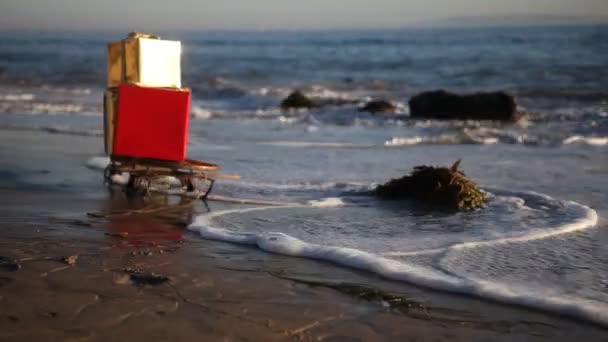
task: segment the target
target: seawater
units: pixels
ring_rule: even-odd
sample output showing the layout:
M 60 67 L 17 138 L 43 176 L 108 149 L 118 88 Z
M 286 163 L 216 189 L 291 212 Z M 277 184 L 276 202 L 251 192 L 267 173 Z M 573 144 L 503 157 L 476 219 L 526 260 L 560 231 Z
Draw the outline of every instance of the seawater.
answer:
M 362 215 L 378 215 L 378 209 L 366 209 L 359 204 L 327 213 L 314 211 L 345 206 L 344 199 L 331 198 L 310 202 L 306 205 L 295 205 L 226 210 L 199 216 L 188 228 L 199 233 L 202 238 L 253 246 L 272 253 L 328 261 L 338 265 L 372 272 L 388 279 L 402 281 L 438 290 L 470 295 L 502 302 L 551 311 L 604 325 L 608 324 L 608 304 L 605 290 L 592 294 L 592 287 L 579 296 L 573 296 L 570 291 L 580 285 L 573 281 L 559 283 L 529 281 L 529 273 L 505 280 L 482 269 L 499 270 L 513 266 L 489 256 L 499 253 L 509 255 L 521 248 L 536 248 L 533 242 L 594 228 L 598 220 L 597 213 L 592 209 L 574 202 L 560 202 L 542 194 L 528 193 L 509 193 L 505 195 L 492 196 L 490 207 L 485 209 L 487 215 L 521 227 L 510 231 L 474 226 L 484 221 L 470 222 L 466 228 L 442 234 L 435 229 L 425 232 L 425 224 L 415 220 L 392 226 L 384 215 L 364 222 L 354 219 L 362 211 L 370 212 Z M 228 223 L 231 215 L 239 215 L 242 219 L 224 225 L 236 227 L 231 229 L 214 226 L 214 219 L 227 216 Z M 260 216 L 256 215 L 267 211 L 285 211 L 283 219 L 272 214 Z M 519 211 L 537 211 L 525 219 L 521 219 Z M 445 225 L 454 224 L 455 219 L 446 217 L 441 220 Z M 534 226 L 531 222 L 544 221 L 547 226 Z M 432 259 L 425 258 L 417 261 L 415 257 L 433 255 Z M 537 281 L 544 278 L 544 274 L 533 274 Z M 264 217 L 263 224 L 257 223 L 260 217 Z M 550 214 L 551 219 L 542 219 Z
M 608 308 L 608 149 L 608 63 L 608 27 L 604 26 L 372 31 L 243 33 L 233 32 L 164 33 L 164 37 L 184 40 L 184 84 L 193 89 L 193 104 L 188 157 L 219 163 L 224 171 L 242 174 L 241 181 L 218 181 L 214 194 L 226 198 L 242 198 L 291 205 L 286 207 L 238 208 L 198 217 L 189 228 L 201 237 L 255 246 L 273 253 L 324 260 L 422 286 L 566 314 L 606 325 Z M 123 37 L 113 34 L 16 34 L 0 38 L 0 129 L 16 131 L 37 131 L 62 137 L 99 139 L 98 155 L 103 155 L 101 105 L 105 76 L 105 42 Z M 409 202 L 382 202 L 370 195 L 376 185 L 409 172 L 416 165 L 450 165 L 461 157 L 463 171 L 491 195 L 486 209 L 468 213 L 433 212 Z M 518 123 L 410 120 L 406 101 L 417 92 L 438 88 L 461 92 L 505 90 L 515 95 L 521 111 L 532 113 Z M 73 177 L 65 167 L 55 172 L 52 153 L 66 153 L 45 145 L 39 153 L 50 173 L 36 173 L 41 165 L 29 165 L 16 172 L 11 161 L 0 166 L 1 184 L 13 183 L 20 187 L 79 192 L 103 192 L 100 173 L 85 168 L 102 169 L 108 161 L 70 151 L 69 158 L 79 160 L 87 176 Z M 282 112 L 279 107 L 280 100 L 296 87 L 319 97 L 355 100 L 355 104 L 308 111 Z M 371 98 L 385 98 L 399 104 L 398 115 L 373 115 L 357 111 L 359 104 Z M 4 161 L 16 159 L 11 146 L 1 146 L 0 155 Z

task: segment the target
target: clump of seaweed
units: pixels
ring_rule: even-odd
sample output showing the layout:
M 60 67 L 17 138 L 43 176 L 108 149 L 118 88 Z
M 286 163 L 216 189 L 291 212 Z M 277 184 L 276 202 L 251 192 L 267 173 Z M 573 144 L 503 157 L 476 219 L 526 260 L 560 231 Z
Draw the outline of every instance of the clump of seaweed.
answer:
M 275 274 L 279 278 L 293 281 L 298 283 L 307 285 L 313 287 L 322 287 L 329 288 L 363 301 L 381 303 L 385 306 L 391 309 L 396 310 L 404 314 L 412 314 L 418 311 L 424 311 L 428 316 L 428 311 L 426 306 L 420 302 L 408 299 L 402 296 L 390 293 L 379 289 L 357 284 L 347 283 L 339 283 L 319 281 L 300 278 L 287 277 Z
M 380 302 L 392 309 L 397 310 L 405 314 L 410 312 L 412 310 L 426 310 L 425 306 L 420 303 L 401 296 L 392 294 L 378 289 L 355 284 L 341 283 L 337 284 L 333 284 L 328 284 L 321 285 L 330 288 L 358 299 L 370 302 Z
M 416 166 L 411 174 L 397 179 L 392 179 L 388 183 L 378 186 L 375 191 L 376 195 L 385 199 L 404 199 L 408 198 L 416 200 L 420 200 L 439 207 L 464 211 L 472 211 L 483 207 L 486 200 L 486 195 L 478 189 L 477 184 L 471 180 L 462 172 L 458 168 L 460 165 L 460 159 L 450 167 Z

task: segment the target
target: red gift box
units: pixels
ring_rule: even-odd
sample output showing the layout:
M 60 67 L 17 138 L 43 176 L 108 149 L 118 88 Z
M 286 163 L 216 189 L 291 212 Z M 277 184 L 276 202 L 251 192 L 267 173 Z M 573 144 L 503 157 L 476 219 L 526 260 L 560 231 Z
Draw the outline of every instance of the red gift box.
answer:
M 118 105 L 113 154 L 121 156 L 176 161 L 183 161 L 186 157 L 191 94 L 190 89 L 168 88 L 155 88 L 138 86 L 133 84 L 120 84 L 118 92 Z

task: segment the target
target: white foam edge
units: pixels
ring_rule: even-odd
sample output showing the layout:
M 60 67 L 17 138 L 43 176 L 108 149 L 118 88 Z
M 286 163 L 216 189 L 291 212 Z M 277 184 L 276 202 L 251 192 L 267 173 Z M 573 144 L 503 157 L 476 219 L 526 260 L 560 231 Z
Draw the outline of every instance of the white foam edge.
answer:
M 554 296 L 542 296 L 508 286 L 484 280 L 467 279 L 445 273 L 441 271 L 414 265 L 355 249 L 309 243 L 280 232 L 237 232 L 213 226 L 213 219 L 225 215 L 273 209 L 278 207 L 261 207 L 257 208 L 236 209 L 214 212 L 197 217 L 188 229 L 199 233 L 202 238 L 252 246 L 271 253 L 320 260 L 351 268 L 372 272 L 390 280 L 401 281 L 444 292 L 467 295 L 511 305 L 517 305 L 556 313 L 588 321 L 608 327 L 608 310 L 605 304 L 589 300 L 566 298 Z M 577 219 L 551 231 L 532 232 L 523 236 L 501 238 L 489 241 L 466 242 L 449 247 L 441 260 L 451 251 L 494 244 L 513 243 L 536 240 L 591 228 L 597 224 L 598 218 L 596 211 L 584 205 L 566 200 L 563 204 L 581 215 Z M 535 195 L 547 199 L 552 199 L 548 196 L 528 191 L 527 195 Z M 280 208 L 306 207 L 301 205 L 295 206 L 284 206 Z
M 323 208 L 340 207 L 346 205 L 342 198 L 336 197 L 329 197 L 324 199 L 316 200 L 311 200 L 307 202 L 307 204 L 313 207 L 319 208 Z
M 580 231 L 596 226 L 598 222 L 599 218 L 595 210 L 582 204 L 572 201 L 560 201 L 563 207 L 563 209 L 573 214 L 577 218 L 570 222 L 551 229 L 543 228 L 535 229 L 518 236 L 501 237 L 493 240 L 487 240 L 466 242 L 451 246 L 448 250 L 479 247 L 492 245 L 533 241 Z M 530 191 L 522 191 L 520 192 L 510 191 L 503 193 L 514 197 L 526 196 L 535 197 L 547 201 L 557 201 L 548 195 Z
M 453 135 L 445 134 L 444 135 L 432 136 L 416 136 L 394 137 L 390 140 L 384 141 L 384 146 L 389 147 L 396 147 L 418 145 L 424 144 L 433 145 L 445 145 L 468 144 L 490 145 L 499 143 L 499 139 L 496 137 L 486 137 L 467 135 L 469 136 L 454 134 Z
M 89 158 L 85 164 L 86 167 L 91 169 L 98 170 L 105 170 L 105 169 L 110 163 L 110 158 L 106 156 L 95 156 L 97 157 L 93 157 Z
M 366 144 L 358 144 L 347 142 L 335 142 L 295 141 L 268 141 L 266 142 L 257 142 L 258 145 L 279 147 L 302 148 L 369 148 L 374 147 L 374 145 Z
M 595 146 L 603 146 L 608 145 L 608 137 L 588 137 L 576 135 L 567 138 L 563 140 L 563 144 L 565 144 L 565 145 L 578 143 L 579 144 L 583 144 Z

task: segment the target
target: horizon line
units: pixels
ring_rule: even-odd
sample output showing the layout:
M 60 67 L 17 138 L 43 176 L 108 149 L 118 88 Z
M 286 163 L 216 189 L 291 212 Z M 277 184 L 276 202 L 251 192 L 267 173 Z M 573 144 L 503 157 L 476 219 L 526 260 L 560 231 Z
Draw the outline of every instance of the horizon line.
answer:
M 594 18 L 561 16 L 545 16 L 539 15 L 517 16 L 503 15 L 501 16 L 479 16 L 453 17 L 433 20 L 428 22 L 421 22 L 399 25 L 375 26 L 352 26 L 304 27 L 244 27 L 240 28 L 218 27 L 183 28 L 168 28 L 153 30 L 157 32 L 178 33 L 196 33 L 201 32 L 224 33 L 270 33 L 311 32 L 372 31 L 394 31 L 448 29 L 463 30 L 469 29 L 486 28 L 491 29 L 508 28 L 544 27 L 548 28 L 584 26 L 601 26 L 608 25 L 608 17 L 598 17 Z M 29 34 L 44 33 L 81 33 L 85 34 L 100 33 L 139 32 L 146 32 L 150 30 L 131 28 L 115 27 L 111 28 L 43 28 L 21 29 L 14 28 L 0 29 L 0 33 L 6 34 L 15 33 Z

